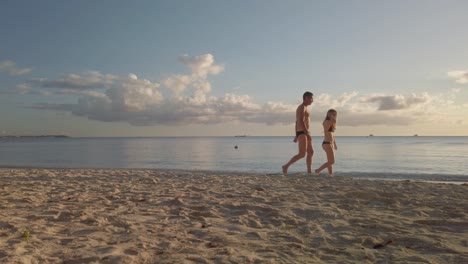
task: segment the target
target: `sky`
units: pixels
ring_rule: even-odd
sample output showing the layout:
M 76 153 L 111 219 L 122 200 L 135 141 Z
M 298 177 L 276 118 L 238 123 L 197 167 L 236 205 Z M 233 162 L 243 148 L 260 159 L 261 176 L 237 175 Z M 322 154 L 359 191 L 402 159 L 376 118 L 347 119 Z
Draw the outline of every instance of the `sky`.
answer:
M 344 1 L 212 0 L 124 1 L 118 0 L 42 1 L 4 0 L 0 13 L 0 135 L 63 134 L 76 137 L 227 136 L 241 135 L 258 136 L 294 136 L 295 109 L 302 101 L 302 95 L 306 90 L 314 93 L 314 102 L 309 108 L 311 115 L 311 132 L 313 136 L 322 136 L 321 124 L 328 109 L 333 108 L 338 112 L 337 136 L 366 136 L 370 134 L 385 136 L 468 136 L 468 15 L 468 1 L 460 0 L 368 1 L 360 0 Z

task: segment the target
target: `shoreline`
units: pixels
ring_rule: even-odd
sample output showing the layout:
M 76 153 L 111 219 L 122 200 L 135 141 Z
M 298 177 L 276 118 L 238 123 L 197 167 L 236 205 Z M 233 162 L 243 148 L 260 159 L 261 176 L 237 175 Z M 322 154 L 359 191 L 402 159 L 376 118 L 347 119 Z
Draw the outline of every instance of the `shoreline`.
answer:
M 357 180 L 393 181 L 400 181 L 423 182 L 438 184 L 452 184 L 461 185 L 468 184 L 468 175 L 440 174 L 421 173 L 423 174 L 405 173 L 379 172 L 336 172 L 335 177 L 351 178 Z M 41 170 L 113 170 L 122 171 L 126 170 L 133 171 L 146 171 L 165 172 L 200 173 L 220 175 L 236 175 L 267 176 L 282 175 L 282 173 L 279 169 L 277 173 L 267 172 L 255 172 L 233 171 L 209 170 L 197 170 L 162 168 L 134 168 L 88 167 L 58 167 L 23 166 L 4 166 L 0 165 L 0 170 L 7 169 Z M 314 173 L 310 174 L 302 172 L 293 171 L 287 175 L 292 177 L 297 176 L 320 177 L 329 177 L 324 173 L 317 175 Z M 452 180 L 420 179 L 423 178 L 434 178 L 436 177 L 451 177 L 455 178 Z M 402 178 L 405 175 L 411 177 Z M 381 177 L 385 174 L 388 177 Z M 374 177 L 378 174 L 380 177 Z
M 118 169 L 74 169 L 0 168 L 0 262 L 5 263 L 193 263 L 287 263 L 291 262 L 310 263 L 403 262 L 468 263 L 468 186 L 409 181 L 380 181 L 340 177 L 323 177 L 300 175 L 285 176 L 278 174 L 217 173 L 193 171 Z

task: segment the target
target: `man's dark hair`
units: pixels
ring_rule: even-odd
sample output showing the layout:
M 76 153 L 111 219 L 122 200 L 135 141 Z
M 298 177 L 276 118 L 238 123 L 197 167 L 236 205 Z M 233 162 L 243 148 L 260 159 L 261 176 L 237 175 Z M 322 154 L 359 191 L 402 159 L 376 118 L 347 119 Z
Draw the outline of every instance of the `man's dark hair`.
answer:
M 313 95 L 314 94 L 308 91 L 306 91 L 303 95 L 303 99 L 304 101 L 306 97 L 312 97 Z

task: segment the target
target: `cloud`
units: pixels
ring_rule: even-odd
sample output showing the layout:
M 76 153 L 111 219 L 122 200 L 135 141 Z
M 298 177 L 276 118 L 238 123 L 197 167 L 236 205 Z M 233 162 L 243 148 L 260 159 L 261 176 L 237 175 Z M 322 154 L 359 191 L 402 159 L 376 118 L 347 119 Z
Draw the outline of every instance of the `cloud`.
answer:
M 464 106 L 455 104 L 452 98 L 453 94 L 449 93 L 439 94 L 432 94 L 425 93 L 405 95 L 367 94 L 360 95 L 356 92 L 352 92 L 336 97 L 326 94 L 321 94 L 314 100 L 312 117 L 319 115 L 321 121 L 328 108 L 335 108 L 338 112 L 338 119 L 340 126 L 349 126 L 353 127 L 378 125 L 389 126 L 402 126 L 427 123 L 445 122 L 452 117 L 454 113 L 458 113 Z M 347 98 L 346 103 L 340 104 L 339 98 Z
M 418 118 L 410 114 L 402 115 L 393 115 L 381 112 L 363 112 L 343 111 L 339 111 L 339 122 L 340 126 L 348 126 L 352 127 L 367 126 L 381 125 L 390 126 L 404 126 L 419 122 L 418 121 Z
M 315 97 L 314 101 L 314 105 L 319 105 L 324 107 L 333 108 L 340 108 L 348 104 L 355 98 L 360 94 L 356 91 L 351 91 L 353 92 L 346 92 L 336 98 L 333 98 L 332 95 L 328 94 L 321 94 Z
M 426 94 L 419 96 L 413 94 L 410 96 L 406 97 L 402 95 L 373 95 L 360 99 L 364 103 L 377 103 L 379 111 L 396 110 L 408 109 L 414 106 L 428 103 L 430 100 L 429 96 Z
M 207 77 L 219 74 L 224 70 L 223 66 L 215 64 L 214 58 L 211 54 L 192 57 L 184 55 L 178 59 L 191 70 L 191 75 L 172 75 L 166 78 L 160 83 L 139 79 L 137 75 L 132 73 L 125 77 L 118 76 L 96 72 L 88 72 L 81 74 L 68 74 L 54 80 L 43 78 L 30 79 L 26 87 L 36 87 L 42 91 L 46 90 L 53 94 L 80 96 L 75 104 L 60 104 L 48 103 L 37 104 L 31 107 L 37 109 L 65 111 L 94 120 L 109 122 L 125 122 L 139 126 L 160 124 L 173 125 L 196 124 L 215 124 L 225 122 L 251 122 L 273 124 L 293 122 L 295 108 L 279 103 L 268 103 L 262 106 L 252 102 L 252 98 L 247 95 L 239 95 L 228 93 L 223 96 L 217 97 L 211 96 L 212 86 Z M 170 92 L 169 96 L 164 96 L 164 89 Z M 34 89 L 26 89 L 31 93 L 38 91 Z
M 220 73 L 224 70 L 224 65 L 218 65 L 214 64 L 214 59 L 213 55 L 209 54 L 202 55 L 191 57 L 187 55 L 183 55 L 179 57 L 179 60 L 185 65 L 189 67 L 192 71 L 192 75 L 202 78 L 206 78 L 208 74 L 216 75 Z
M 213 96 L 210 76 L 220 74 L 225 68 L 214 62 L 214 58 L 210 53 L 200 56 L 190 57 L 186 55 L 180 57 L 180 61 L 192 71 L 188 75 L 176 74 L 168 76 L 159 82 L 142 79 L 132 72 L 126 76 L 120 76 L 95 72 L 87 72 L 80 74 L 68 74 L 52 80 L 45 78 L 30 79 L 24 86 L 17 86 L 17 90 L 24 94 L 31 93 L 51 96 L 55 95 L 68 96 L 76 99 L 75 103 L 59 103 L 51 102 L 32 105 L 33 109 L 64 111 L 93 120 L 108 122 L 126 122 L 136 126 L 161 125 L 218 124 L 227 122 L 254 123 L 270 125 L 292 125 L 294 121 L 297 104 L 287 104 L 280 102 L 254 103 L 252 96 L 227 93 L 221 96 Z M 445 117 L 461 106 L 455 105 L 452 94 L 432 95 L 426 93 L 405 95 L 371 94 L 360 94 L 356 91 L 350 91 L 337 96 L 326 94 L 317 95 L 310 109 L 312 122 L 321 122 L 327 110 L 332 107 L 338 110 L 340 126 L 370 126 L 375 125 L 398 126 L 437 121 L 440 116 Z
M 456 79 L 456 83 L 463 84 L 464 84 L 468 83 L 468 71 L 450 71 L 452 72 L 448 72 L 447 75 L 452 78 Z
M 119 77 L 113 75 L 107 74 L 102 74 L 98 72 L 94 71 L 90 71 L 82 74 L 83 75 L 75 74 L 68 74 L 64 75 L 60 78 L 55 80 L 50 80 L 46 78 L 37 78 L 29 79 L 28 82 L 30 85 L 43 88 L 48 88 L 67 89 L 72 90 L 95 89 L 102 89 L 109 88 Z M 128 78 L 132 79 L 131 73 Z
M 171 90 L 175 96 L 178 96 L 184 92 L 184 91 L 188 86 L 191 82 L 192 80 L 191 76 L 183 75 L 173 75 L 164 80 L 163 80 L 162 84 Z
M 27 90 L 33 87 L 31 85 L 26 83 L 21 83 L 23 84 L 18 84 L 16 87 L 17 89 L 22 90 Z
M 7 60 L 5 61 L 0 62 L 0 72 L 4 72 L 11 76 L 17 76 L 29 73 L 32 70 L 29 68 L 22 68 L 24 69 L 17 68 L 15 62 Z

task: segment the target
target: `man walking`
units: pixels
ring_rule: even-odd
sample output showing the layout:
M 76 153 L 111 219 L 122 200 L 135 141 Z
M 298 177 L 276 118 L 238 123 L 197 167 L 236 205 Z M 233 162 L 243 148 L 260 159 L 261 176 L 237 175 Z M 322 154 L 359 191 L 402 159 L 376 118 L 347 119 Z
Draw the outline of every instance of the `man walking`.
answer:
M 312 160 L 313 152 L 312 143 L 312 139 L 309 132 L 310 120 L 310 114 L 306 108 L 313 103 L 313 94 L 307 91 L 303 95 L 303 103 L 299 105 L 296 111 L 296 123 L 295 127 L 296 137 L 295 142 L 297 139 L 298 145 L 298 154 L 292 157 L 289 162 L 282 166 L 282 171 L 284 175 L 286 175 L 290 166 L 291 165 L 302 158 L 307 155 L 306 159 L 307 167 L 307 172 L 310 173 L 312 172 Z

